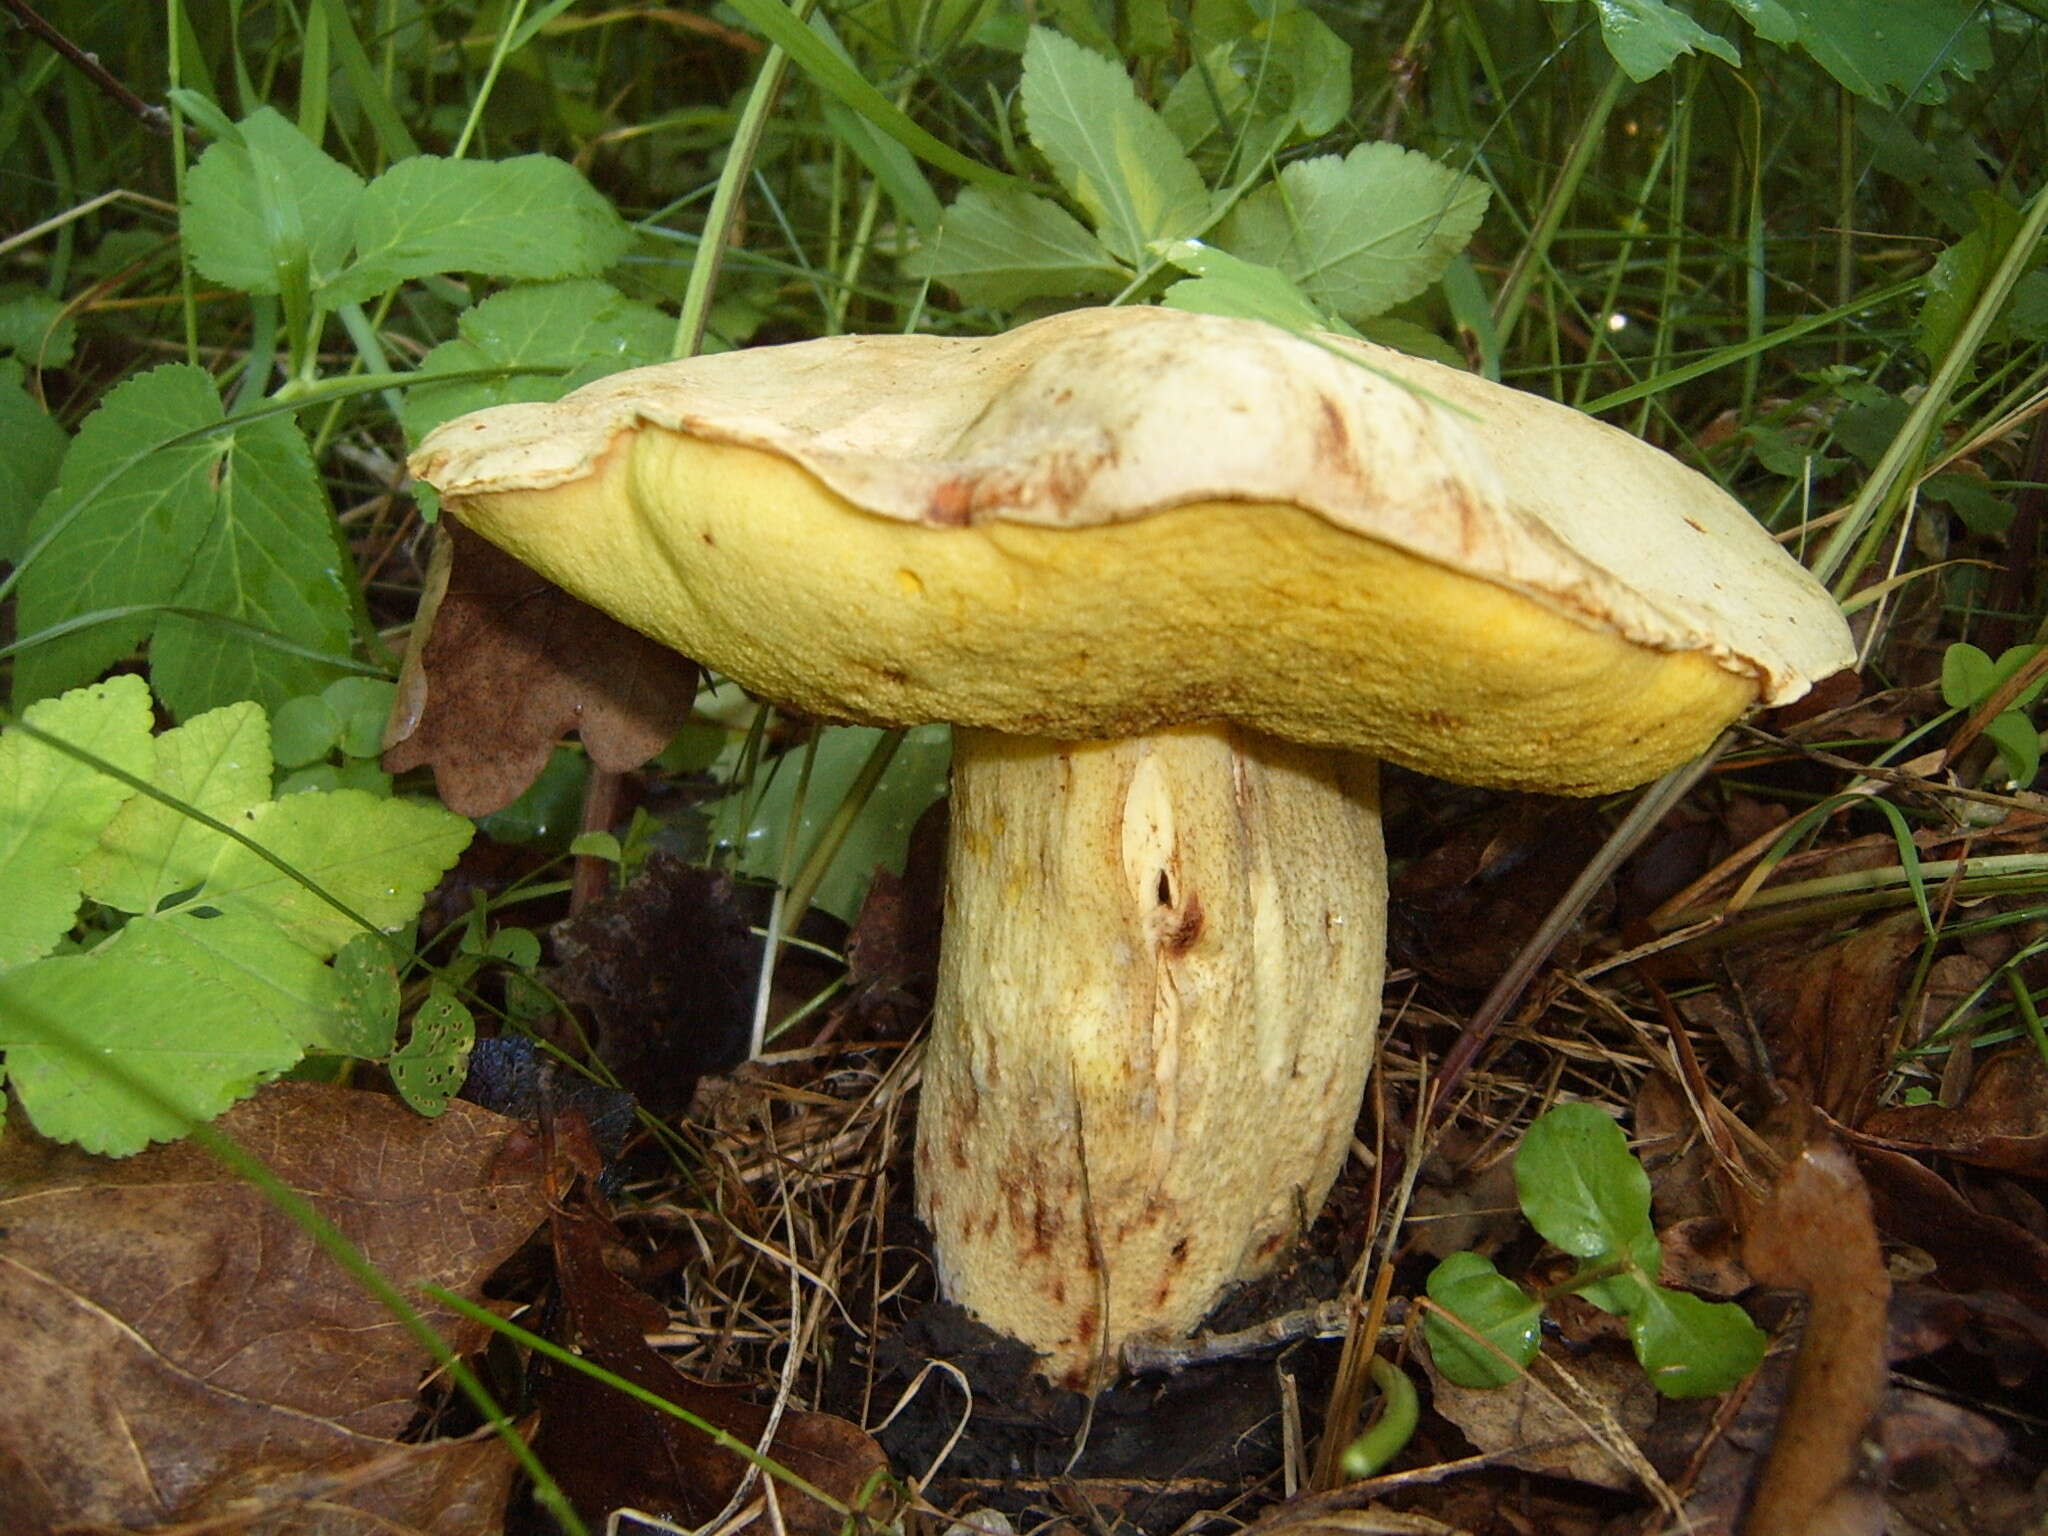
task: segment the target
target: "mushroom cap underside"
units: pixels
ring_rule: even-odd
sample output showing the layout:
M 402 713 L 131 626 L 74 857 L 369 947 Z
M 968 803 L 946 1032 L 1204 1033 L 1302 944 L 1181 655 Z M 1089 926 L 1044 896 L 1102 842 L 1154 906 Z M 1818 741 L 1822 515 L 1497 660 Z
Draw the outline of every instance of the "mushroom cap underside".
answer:
M 1201 719 L 1231 720 L 1290 739 L 1368 751 L 1467 782 L 1590 793 L 1638 782 L 1692 755 L 1752 701 L 1784 702 L 1850 659 L 1847 631 L 1827 594 L 1731 498 L 1666 455 L 1567 408 L 1377 347 L 1328 348 L 1258 324 L 1156 309 L 1077 310 L 990 340 L 861 336 L 735 353 L 616 375 L 550 405 L 500 407 L 449 423 L 427 438 L 413 464 L 464 521 L 586 600 L 776 700 L 828 716 L 891 724 L 941 719 L 1025 734 L 1100 738 Z

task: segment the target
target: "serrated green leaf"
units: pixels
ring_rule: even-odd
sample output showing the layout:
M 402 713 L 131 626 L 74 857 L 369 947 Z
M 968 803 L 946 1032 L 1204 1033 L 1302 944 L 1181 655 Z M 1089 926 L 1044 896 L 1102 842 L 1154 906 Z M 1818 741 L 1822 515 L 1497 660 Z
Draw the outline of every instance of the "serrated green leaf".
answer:
M 1710 1303 L 1688 1293 L 1645 1284 L 1639 1304 L 1631 1311 L 1629 1322 L 1632 1345 L 1653 1386 L 1665 1397 L 1680 1399 L 1717 1395 L 1733 1388 L 1758 1367 L 1769 1340 L 1740 1308 L 1730 1303 Z
M 95 849 L 80 868 L 85 892 L 97 901 L 129 913 L 149 913 L 166 897 L 199 885 L 229 842 L 220 834 L 159 801 L 137 793 L 108 821 Z M 272 768 L 268 732 L 260 706 L 247 701 L 210 711 L 156 737 L 147 779 L 155 787 L 218 820 L 228 821 L 269 799 Z
M 1590 1104 L 1565 1102 L 1543 1113 L 1531 1126 L 1517 1152 L 1514 1167 L 1518 1196 L 1530 1224 L 1547 1240 L 1565 1252 L 1587 1260 L 1634 1256 L 1646 1236 L 1651 1245 L 1653 1274 L 1655 1237 L 1650 1218 L 1650 1188 L 1647 1174 L 1628 1149 L 1626 1136 L 1612 1119 Z
M 585 279 L 506 289 L 464 312 L 457 322 L 458 337 L 431 350 L 421 362 L 418 382 L 406 390 L 402 422 L 415 443 L 440 422 L 489 405 L 553 400 L 598 376 L 667 359 L 676 323 L 655 307 L 631 300 L 601 281 Z M 558 372 L 518 374 L 496 379 L 432 383 L 433 374 L 489 368 L 543 368 Z
M 413 1110 L 430 1117 L 441 1114 L 461 1087 L 475 1039 L 474 1019 L 465 1005 L 437 985 L 413 1016 L 408 1042 L 391 1057 L 389 1067 L 394 1085 Z
M 345 943 L 332 962 L 341 1006 L 328 1047 L 350 1056 L 373 1059 L 388 1056 L 394 1047 L 401 997 L 399 981 L 389 945 L 380 936 L 363 933 Z
M 544 281 L 595 274 L 625 255 L 633 236 L 607 200 L 566 162 L 538 154 L 495 162 L 471 162 L 424 156 L 399 162 L 372 182 L 361 200 L 355 222 L 356 260 L 319 294 L 326 306 L 364 301 L 407 280 L 445 272 L 476 273 L 509 280 Z
M 0 972 L 48 954 L 73 924 L 83 892 L 80 868 L 92 854 L 104 829 L 135 791 L 12 727 L 0 732 L 0 892 Z M 142 679 L 125 674 L 31 706 L 22 716 L 26 722 L 140 777 L 151 771 L 151 700 Z
M 1435 281 L 1470 239 L 1484 215 L 1489 195 L 1484 185 L 1420 154 L 1386 142 L 1363 143 L 1345 157 L 1321 156 L 1287 165 L 1277 180 L 1246 197 L 1218 229 L 1215 243 L 1248 261 L 1278 268 L 1313 300 L 1352 322 L 1368 318 L 1411 298 Z
M 174 363 L 131 378 L 110 392 L 72 440 L 55 485 L 30 522 L 29 542 L 51 539 L 20 572 L 17 631 L 25 637 L 74 617 L 113 607 L 170 602 L 183 583 L 214 512 L 212 474 L 227 445 L 216 437 L 198 435 L 224 418 L 211 378 L 200 368 Z M 149 616 L 106 623 L 28 648 L 15 658 L 16 701 L 40 699 L 96 677 L 135 647 L 153 626 Z
M 1603 42 L 1613 59 L 1632 80 L 1643 81 L 1662 73 L 1680 56 L 1700 49 L 1733 65 L 1740 65 L 1740 54 L 1733 45 L 1662 0 L 1593 0 L 1601 25 Z M 1555 4 L 1573 0 L 1553 0 Z
M 210 280 L 254 294 L 278 294 L 284 267 L 303 258 L 309 282 L 316 287 L 342 269 L 354 238 L 355 217 L 366 186 L 361 177 L 330 157 L 281 114 L 266 105 L 239 124 L 241 142 L 221 141 L 208 148 L 189 172 L 179 227 L 194 268 Z
M 22 365 L 12 358 L 0 359 L 0 441 L 8 445 L 0 457 L 0 564 L 18 561 L 25 545 L 27 528 L 37 505 L 56 483 L 69 440 L 62 427 L 27 393 Z
M 1041 296 L 1113 295 L 1127 285 L 1132 276 L 1086 228 L 1052 200 L 1023 192 L 969 189 L 947 211 L 934 244 L 906 258 L 905 267 L 913 276 L 929 277 L 948 286 L 968 302 L 1010 307 Z
M 474 833 L 470 823 L 434 805 L 378 797 L 355 789 L 296 795 L 261 806 L 234 825 L 381 930 L 392 931 L 416 916 L 426 893 L 453 864 Z M 194 903 L 271 921 L 304 948 L 325 958 L 361 930 L 340 912 L 239 843 L 223 850 Z
M 1199 174 L 1159 115 L 1143 104 L 1120 65 L 1049 29 L 1035 27 L 1025 50 L 1021 95 L 1028 134 L 1063 184 L 1089 214 L 1104 245 L 1119 259 L 1134 266 L 1149 242 L 1198 234 L 1208 215 L 1211 200 Z
M 1154 252 L 1181 269 L 1198 275 L 1168 287 L 1161 299 L 1166 306 L 1193 312 L 1260 320 L 1298 334 L 1330 327 L 1330 321 L 1286 275 L 1273 267 L 1250 262 L 1195 240 L 1157 243 Z
M 237 426 L 227 440 L 228 456 L 217 477 L 214 518 L 175 597 L 178 604 L 243 621 L 318 652 L 346 656 L 350 642 L 350 585 L 354 575 L 304 437 L 290 418 L 275 416 Z M 301 655 L 254 644 L 237 631 L 176 615 L 158 620 L 150 654 L 151 678 L 166 705 L 181 719 L 235 700 L 254 699 L 268 707 L 321 686 L 334 676 L 334 668 Z
M 22 364 L 37 369 L 60 369 L 69 365 L 75 353 L 78 320 L 69 307 L 42 291 L 13 292 L 0 301 L 0 350 L 17 353 Z
M 91 954 L 44 959 L 0 975 L 0 1045 L 7 1048 L 8 1077 L 30 1118 L 44 1134 L 104 1155 L 127 1156 L 154 1140 L 172 1139 L 222 1112 L 263 1080 L 290 1068 L 301 1056 L 304 1044 L 284 1015 L 295 1011 L 294 988 L 332 974 L 300 952 L 311 971 L 291 969 L 290 946 L 256 922 L 199 943 L 161 920 L 140 920 Z M 217 959 L 223 943 L 236 957 L 231 965 Z
M 1517 1378 L 1517 1366 L 1526 1367 L 1540 1349 L 1541 1303 L 1498 1272 L 1491 1260 L 1472 1251 L 1451 1254 L 1436 1266 L 1425 1283 L 1428 1297 L 1466 1326 L 1462 1328 L 1432 1311 L 1426 1318 L 1425 1331 L 1433 1364 L 1451 1382 L 1478 1389 L 1502 1386 Z
M 1797 24 L 1799 45 L 1846 89 L 1875 102 L 1887 103 L 1894 89 L 1915 101 L 1936 102 L 1946 100 L 1948 74 L 1970 79 L 1992 63 L 1989 30 L 1974 0 L 1777 0 Z

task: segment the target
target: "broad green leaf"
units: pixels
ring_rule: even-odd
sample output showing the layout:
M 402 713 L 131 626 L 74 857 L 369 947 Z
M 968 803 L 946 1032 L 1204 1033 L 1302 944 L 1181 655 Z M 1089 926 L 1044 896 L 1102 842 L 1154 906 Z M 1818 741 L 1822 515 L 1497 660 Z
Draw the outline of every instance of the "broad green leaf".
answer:
M 1934 102 L 1946 99 L 1949 73 L 1969 79 L 1992 64 L 1990 34 L 1976 0 L 1777 0 L 1798 24 L 1798 44 L 1847 89 L 1874 102 L 1889 102 L 1894 89 L 1913 101 Z
M 426 1116 L 440 1115 L 461 1087 L 475 1039 L 474 1019 L 465 1005 L 444 989 L 436 985 L 413 1016 L 408 1042 L 391 1057 L 389 1067 L 394 1085 L 412 1109 Z
M 2039 344 L 2048 342 L 2048 268 L 2027 273 L 2014 286 L 2005 311 L 2005 325 L 2016 340 Z
M 1661 1395 L 1680 1399 L 1717 1395 L 1733 1388 L 1751 1373 L 1762 1360 L 1768 1340 L 1740 1308 L 1730 1303 L 1709 1303 L 1692 1294 L 1646 1284 L 1640 1304 L 1630 1312 L 1630 1336 L 1639 1362 Z
M 324 759 L 338 748 L 344 724 L 323 694 L 297 696 L 277 708 L 271 717 L 271 741 L 275 767 L 296 770 Z
M 1984 734 L 1997 748 L 2008 779 L 2017 786 L 2030 785 L 2040 769 L 2041 744 L 2038 732 L 2026 715 L 2017 710 L 2007 710 L 1986 723 Z
M 1963 329 L 2020 229 L 2023 214 L 1994 193 L 1977 193 L 1969 199 L 1979 222 L 1966 236 L 1943 251 L 1926 277 L 1926 294 L 1917 325 L 1917 342 L 1922 355 L 1939 364 Z
M 1155 244 L 1156 253 L 1179 268 L 1197 275 L 1174 284 L 1162 295 L 1165 306 L 1194 312 L 1260 320 L 1296 333 L 1330 328 L 1330 322 L 1287 276 L 1273 267 L 1250 262 L 1195 240 Z
M 279 294 L 283 267 L 303 258 L 309 283 L 316 287 L 336 274 L 347 261 L 364 184 L 361 177 L 327 155 L 289 120 L 266 105 L 239 124 L 241 142 L 218 141 L 203 154 L 188 174 L 179 227 L 194 268 L 209 280 L 250 293 Z
M 1025 52 L 1021 96 L 1028 133 L 1065 187 L 1088 212 L 1104 245 L 1120 260 L 1135 266 L 1149 242 L 1198 234 L 1208 215 L 1211 200 L 1200 176 L 1160 117 L 1142 102 L 1120 65 L 1043 26 L 1033 30 Z
M 83 892 L 80 868 L 91 856 L 103 830 L 135 791 L 16 728 L 0 731 L 0 923 L 0 972 L 48 954 L 73 925 Z M 151 700 L 142 679 L 126 674 L 30 706 L 22 716 L 28 723 L 140 777 L 151 771 Z
M 33 510 L 56 483 L 69 440 L 62 428 L 25 390 L 21 363 L 11 358 L 0 359 L 0 442 L 7 444 L 0 456 L 0 564 L 19 560 Z
M 1497 1272 L 1492 1260 L 1473 1252 L 1458 1252 L 1446 1257 L 1431 1273 L 1425 1285 L 1429 1298 L 1466 1325 L 1464 1330 L 1433 1312 L 1426 1318 L 1425 1331 L 1433 1363 L 1444 1376 L 1461 1386 L 1487 1388 L 1506 1385 L 1534 1359 L 1540 1347 L 1541 1306 L 1537 1299 Z
M 173 1138 L 220 1113 L 263 1081 L 298 1061 L 304 1047 L 291 1026 L 265 998 L 287 998 L 307 974 L 289 972 L 281 986 L 266 979 L 290 947 L 256 922 L 241 926 L 237 936 L 247 944 L 233 966 L 219 964 L 202 945 L 158 920 L 138 921 L 91 954 L 48 958 L 0 975 L 0 1045 L 7 1048 L 8 1078 L 30 1118 L 45 1135 L 106 1155 L 130 1155 L 151 1141 Z
M 1741 55 L 1729 41 L 1702 27 L 1688 15 L 1662 0 L 1592 0 L 1601 24 L 1603 42 L 1613 59 L 1632 80 L 1643 81 L 1662 73 L 1680 56 L 1699 49 L 1737 66 Z M 1553 0 L 1555 4 L 1573 0 Z
M 1420 154 L 1386 142 L 1363 143 L 1345 157 L 1325 156 L 1295 162 L 1240 203 L 1219 229 L 1215 242 L 1248 261 L 1280 269 L 1313 300 L 1351 321 L 1369 318 L 1422 292 L 1466 245 L 1484 215 L 1489 195 L 1484 185 Z
M 274 416 L 239 425 L 227 439 L 228 455 L 217 476 L 214 517 L 175 596 L 178 604 L 243 621 L 321 653 L 344 656 L 349 652 L 352 568 L 303 435 L 288 417 Z M 321 686 L 335 675 L 332 666 L 255 643 L 234 630 L 170 614 L 158 621 L 151 650 L 151 679 L 172 713 L 182 719 L 235 700 L 252 699 L 269 706 Z
M 381 752 L 383 733 L 392 708 L 396 692 L 395 684 L 386 679 L 360 676 L 347 676 L 330 683 L 321 695 L 341 721 L 340 748 L 345 755 L 359 759 L 375 757 Z
M 356 260 L 319 294 L 327 307 L 367 300 L 404 281 L 439 273 L 476 273 L 504 279 L 542 281 L 595 274 L 625 255 L 633 236 L 609 203 L 568 163 L 538 154 L 494 162 L 471 162 L 424 156 L 399 162 L 372 182 L 361 200 L 355 222 Z
M 435 425 L 467 412 L 495 404 L 554 400 L 579 385 L 612 372 L 667 360 L 676 322 L 652 306 L 631 300 L 601 280 L 581 279 L 556 283 L 508 288 L 465 311 L 457 321 L 457 337 L 432 349 L 421 362 L 418 382 L 406 390 L 402 421 L 415 443 Z M 543 373 L 508 374 L 505 378 L 434 383 L 433 374 L 490 368 L 551 370 Z
M 416 917 L 424 895 L 454 863 L 474 831 L 469 822 L 434 805 L 378 797 L 355 789 L 294 795 L 259 807 L 236 824 L 244 833 L 362 917 L 387 932 Z M 325 958 L 362 930 L 340 912 L 239 843 L 223 850 L 195 903 L 268 920 L 308 950 Z
M 65 456 L 56 485 L 38 509 L 29 527 L 30 544 L 50 540 L 21 571 L 16 629 L 23 638 L 76 616 L 118 606 L 170 602 L 182 584 L 215 510 L 212 475 L 227 444 L 205 431 L 223 420 L 220 402 L 210 378 L 200 368 L 174 363 L 137 376 L 114 388 L 82 426 Z M 15 698 L 20 701 L 45 697 L 96 677 L 134 648 L 153 626 L 150 616 L 97 625 L 27 649 L 15 658 Z
M 1961 709 L 1971 708 L 1988 696 L 1996 685 L 1995 666 L 1989 655 L 1978 647 L 1967 642 L 1954 642 L 1945 649 L 1941 671 L 1941 689 L 1944 701 L 1950 708 Z
M 401 990 L 390 946 L 378 935 L 360 933 L 345 944 L 332 962 L 341 1005 L 328 1047 L 353 1057 L 374 1059 L 388 1056 L 393 1049 L 399 1017 Z
M 1589 1103 L 1564 1103 L 1544 1112 L 1531 1126 L 1516 1154 L 1514 1170 L 1519 1200 L 1532 1226 L 1548 1241 L 1566 1252 L 1588 1260 L 1634 1253 L 1645 1238 L 1654 1246 L 1648 1176 L 1629 1150 L 1624 1133 L 1614 1121 Z
M 136 793 L 108 823 L 81 871 L 86 895 L 128 913 L 151 913 L 165 897 L 199 886 L 229 840 L 172 807 Z M 270 799 L 272 763 L 262 708 L 245 701 L 208 712 L 155 737 L 153 764 L 144 775 L 154 787 L 219 820 L 227 822 Z
M 24 366 L 37 369 L 57 369 L 67 367 L 74 357 L 77 335 L 77 319 L 67 306 L 46 293 L 34 290 L 12 291 L 0 300 L 0 352 L 15 352 Z
M 1781 45 L 1789 44 L 1795 40 L 1799 29 L 1797 20 L 1780 0 L 1726 0 L 1765 41 Z
M 180 910 L 131 921 L 118 938 L 121 945 L 165 954 L 212 978 L 219 1000 L 214 1011 L 263 1020 L 289 1040 L 295 1057 L 311 1047 L 333 1050 L 344 1031 L 343 1002 L 336 972 L 266 919 L 193 903 Z
M 1033 298 L 1115 294 L 1128 284 L 1132 276 L 1086 228 L 1052 200 L 1025 192 L 967 190 L 947 211 L 935 243 L 905 260 L 906 271 L 948 285 L 967 302 L 1011 308 Z

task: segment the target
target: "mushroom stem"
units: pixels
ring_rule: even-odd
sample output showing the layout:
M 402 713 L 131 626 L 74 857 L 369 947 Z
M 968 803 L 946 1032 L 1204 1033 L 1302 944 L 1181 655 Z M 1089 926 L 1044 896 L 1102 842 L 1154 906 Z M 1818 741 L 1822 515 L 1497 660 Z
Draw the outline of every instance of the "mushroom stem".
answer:
M 1383 966 L 1385 883 L 1375 762 L 1352 754 L 1291 745 L 1230 726 L 1190 726 L 1112 742 L 1069 742 L 956 730 L 945 940 L 918 1132 L 919 1199 L 946 1292 L 988 1324 L 1039 1350 L 1053 1379 L 1092 1388 L 1128 1336 L 1186 1334 L 1230 1283 L 1263 1273 L 1318 1210 L 1344 1159 L 1373 1050 Z

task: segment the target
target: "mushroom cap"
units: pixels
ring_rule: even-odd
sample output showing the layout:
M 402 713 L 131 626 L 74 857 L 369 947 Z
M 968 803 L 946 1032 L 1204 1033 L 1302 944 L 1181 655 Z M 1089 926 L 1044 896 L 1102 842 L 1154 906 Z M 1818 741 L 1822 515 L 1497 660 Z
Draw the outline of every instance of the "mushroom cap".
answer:
M 1105 739 L 1191 721 L 1228 720 L 1299 742 L 1362 750 L 1464 782 L 1590 794 L 1642 781 L 1698 752 L 1745 707 L 1788 702 L 1853 655 L 1837 605 L 1734 500 L 1666 454 L 1569 408 L 1409 356 L 1343 338 L 1301 338 L 1256 322 L 1142 307 L 1073 310 L 993 338 L 845 337 L 710 356 L 620 373 L 549 404 L 497 406 L 430 433 L 411 464 L 462 521 L 594 605 L 775 700 L 830 717 L 892 725 L 944 720 L 1022 734 Z

